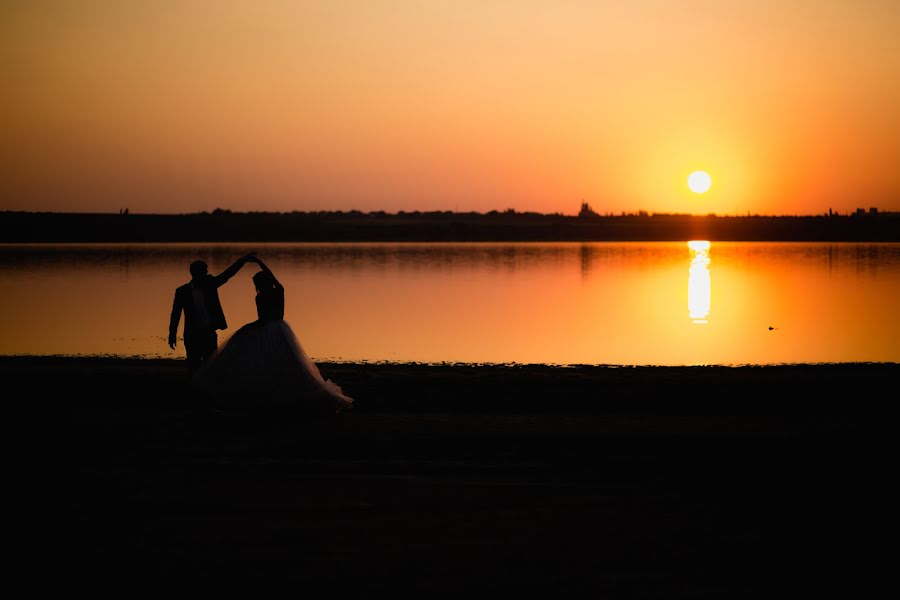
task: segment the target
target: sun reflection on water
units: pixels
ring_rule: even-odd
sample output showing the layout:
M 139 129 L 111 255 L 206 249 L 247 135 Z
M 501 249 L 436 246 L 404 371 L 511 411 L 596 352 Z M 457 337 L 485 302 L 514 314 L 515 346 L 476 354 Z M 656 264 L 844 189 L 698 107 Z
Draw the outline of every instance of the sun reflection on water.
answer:
M 687 243 L 692 256 L 689 272 L 688 289 L 688 302 L 689 316 L 695 324 L 707 324 L 711 303 L 711 285 L 709 267 L 710 260 L 709 253 L 711 245 L 709 241 L 703 240 L 692 240 Z

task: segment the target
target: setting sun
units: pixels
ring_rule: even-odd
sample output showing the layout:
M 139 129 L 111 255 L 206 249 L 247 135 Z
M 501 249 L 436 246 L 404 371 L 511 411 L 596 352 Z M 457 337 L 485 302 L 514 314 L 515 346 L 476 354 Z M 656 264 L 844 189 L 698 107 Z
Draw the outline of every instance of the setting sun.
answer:
M 692 191 L 699 194 L 705 193 L 711 186 L 711 178 L 708 173 L 701 171 L 695 171 L 688 176 L 688 185 L 691 190 Z

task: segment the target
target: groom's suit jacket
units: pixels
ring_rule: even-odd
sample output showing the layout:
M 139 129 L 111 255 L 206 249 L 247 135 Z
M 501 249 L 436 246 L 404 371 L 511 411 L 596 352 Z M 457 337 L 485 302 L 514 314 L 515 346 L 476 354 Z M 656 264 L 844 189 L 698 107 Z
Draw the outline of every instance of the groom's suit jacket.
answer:
M 176 336 L 181 313 L 184 312 L 185 320 L 185 331 L 194 330 L 203 327 L 202 323 L 203 319 L 198 313 L 194 297 L 192 281 L 176 289 L 170 321 L 170 336 Z M 227 325 L 218 295 L 217 289 L 229 279 L 223 275 L 215 276 L 208 274 L 199 281 L 200 290 L 209 320 L 210 330 L 226 329 Z

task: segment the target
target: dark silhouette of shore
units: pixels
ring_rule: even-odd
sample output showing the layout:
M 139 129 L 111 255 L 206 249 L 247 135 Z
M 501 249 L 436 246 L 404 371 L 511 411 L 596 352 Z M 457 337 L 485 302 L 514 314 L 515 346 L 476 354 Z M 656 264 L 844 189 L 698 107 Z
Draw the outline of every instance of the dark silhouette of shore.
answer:
M 130 214 L 124 211 L 116 214 L 0 212 L 0 229 L 5 243 L 122 242 L 322 242 L 537 241 L 680 241 L 694 239 L 717 241 L 900 241 L 900 213 L 861 213 L 850 215 L 796 216 L 701 216 L 643 213 L 613 216 L 603 216 L 591 213 L 574 216 L 509 211 L 482 213 L 426 212 L 403 212 L 397 213 L 348 211 L 275 213 L 217 210 L 210 213 L 176 215 Z
M 186 384 L 181 361 L 101 358 L 0 357 L 0 372 L 9 390 L 28 390 L 7 403 L 33 412 L 42 432 L 21 449 L 44 458 L 25 488 L 34 492 L 35 538 L 54 541 L 41 550 L 41 566 L 70 585 L 170 585 L 174 582 L 293 582 L 298 588 L 371 594 L 407 592 L 600 592 L 602 597 L 757 597 L 775 590 L 792 596 L 855 590 L 884 553 L 875 542 L 886 521 L 888 457 L 874 433 L 888 406 L 876 390 L 891 390 L 900 369 L 896 364 L 789 365 L 768 367 L 578 367 L 320 363 L 324 375 L 338 378 L 357 400 L 351 412 L 322 419 L 254 409 L 252 397 L 242 405 L 199 405 Z

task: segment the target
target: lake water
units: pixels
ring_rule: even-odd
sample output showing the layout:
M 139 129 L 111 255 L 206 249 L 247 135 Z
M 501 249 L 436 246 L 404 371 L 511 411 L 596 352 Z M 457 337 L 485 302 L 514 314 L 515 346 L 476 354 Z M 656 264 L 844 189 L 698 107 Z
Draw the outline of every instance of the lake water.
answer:
M 673 243 L 258 244 L 0 245 L 0 354 L 45 354 L 183 356 L 183 345 L 171 352 L 165 342 L 174 289 L 189 280 L 188 263 L 202 257 L 216 274 L 249 250 L 257 250 L 286 287 L 286 317 L 309 354 L 316 360 L 601 364 L 763 364 L 793 362 L 900 361 L 900 244 L 735 243 L 688 241 Z M 255 317 L 251 263 L 219 291 L 230 327 L 219 340 Z

